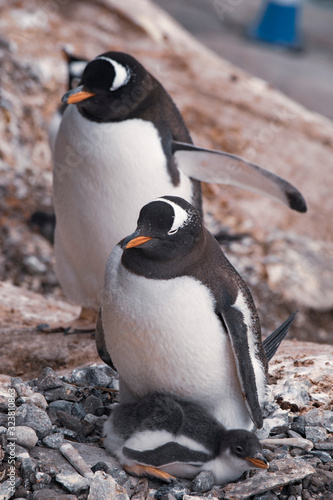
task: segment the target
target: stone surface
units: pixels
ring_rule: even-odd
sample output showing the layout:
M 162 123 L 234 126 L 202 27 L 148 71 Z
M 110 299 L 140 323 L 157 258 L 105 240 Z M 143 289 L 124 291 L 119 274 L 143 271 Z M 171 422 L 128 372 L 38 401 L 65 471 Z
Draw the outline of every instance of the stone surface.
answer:
M 75 472 L 70 474 L 68 473 L 60 473 L 56 475 L 56 481 L 62 485 L 65 489 L 72 493 L 77 493 L 87 489 L 90 484 L 90 480 L 86 478 Z
M 94 475 L 92 480 L 88 497 L 88 500 L 100 500 L 104 498 L 114 498 L 118 495 L 122 495 L 123 500 L 129 499 L 126 490 L 116 483 L 113 477 L 109 475 L 102 471 L 97 471 Z
M 19 445 L 29 449 L 34 447 L 38 441 L 38 437 L 35 431 L 31 427 L 23 426 L 16 426 L 15 429 L 15 442 Z M 10 431 L 10 429 L 7 433 L 7 437 L 12 437 Z
M 191 485 L 191 491 L 196 492 L 204 493 L 208 491 L 213 488 L 214 482 L 214 477 L 211 471 L 201 471 L 192 481 L 190 487 Z
M 24 404 L 17 409 L 16 414 L 16 425 L 21 426 L 21 425 L 30 427 L 36 431 L 38 438 L 42 439 L 49 433 L 52 427 L 52 424 L 46 412 L 38 407 L 24 403 Z
M 315 472 L 315 469 L 305 461 L 301 459 L 289 459 L 274 461 L 270 464 L 270 469 L 278 469 L 273 472 L 258 472 L 251 478 L 238 483 L 231 483 L 224 488 L 225 498 L 229 500 L 242 500 L 254 495 L 259 495 L 275 488 L 278 488 L 300 480 Z
M 64 438 L 63 434 L 59 433 L 55 433 L 47 436 L 43 439 L 43 443 L 48 447 L 55 449 L 59 449 L 60 447 L 63 443 L 64 442 Z

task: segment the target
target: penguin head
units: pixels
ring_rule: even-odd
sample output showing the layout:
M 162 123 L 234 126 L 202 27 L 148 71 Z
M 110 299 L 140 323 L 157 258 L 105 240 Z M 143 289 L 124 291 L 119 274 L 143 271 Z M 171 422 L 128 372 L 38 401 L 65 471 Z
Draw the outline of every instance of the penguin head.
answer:
M 120 121 L 126 119 L 130 113 L 133 113 L 142 106 L 153 90 L 158 85 L 156 81 L 134 57 L 122 52 L 107 52 L 98 56 L 87 64 L 84 70 L 79 86 L 75 89 L 66 93 L 62 99 L 65 104 L 76 104 L 80 111 L 86 118 L 99 122 Z
M 126 255 L 126 262 L 132 261 L 135 262 L 143 259 L 149 260 L 152 266 L 157 262 L 183 261 L 191 252 L 196 245 L 204 236 L 203 225 L 199 214 L 193 206 L 182 198 L 171 196 L 164 196 L 149 203 L 142 208 L 139 215 L 136 231 L 122 241 L 120 246 L 124 249 L 123 259 Z
M 229 430 L 224 436 L 221 445 L 220 453 L 228 449 L 232 458 L 236 462 L 242 462 L 246 464 L 246 468 L 243 470 L 257 468 L 266 469 L 268 468 L 268 464 L 262 453 L 262 446 L 258 438 L 254 433 L 241 429 L 235 429 L 233 430 Z

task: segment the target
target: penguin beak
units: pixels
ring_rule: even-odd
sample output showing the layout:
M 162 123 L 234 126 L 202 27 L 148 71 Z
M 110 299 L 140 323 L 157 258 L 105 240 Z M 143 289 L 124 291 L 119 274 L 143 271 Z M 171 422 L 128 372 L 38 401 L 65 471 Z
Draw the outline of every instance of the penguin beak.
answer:
M 257 453 L 254 457 L 246 457 L 246 460 L 250 461 L 256 468 L 267 469 L 269 466 L 267 460 L 263 457 L 261 453 Z
M 62 102 L 66 104 L 75 104 L 91 97 L 95 96 L 97 94 L 87 91 L 83 90 L 85 86 L 81 85 L 71 90 L 64 94 L 62 98 Z
M 126 249 L 127 249 L 139 246 L 148 241 L 154 238 L 146 236 L 141 236 L 139 232 L 140 231 L 136 231 L 130 235 L 123 240 L 121 244 L 121 248 Z

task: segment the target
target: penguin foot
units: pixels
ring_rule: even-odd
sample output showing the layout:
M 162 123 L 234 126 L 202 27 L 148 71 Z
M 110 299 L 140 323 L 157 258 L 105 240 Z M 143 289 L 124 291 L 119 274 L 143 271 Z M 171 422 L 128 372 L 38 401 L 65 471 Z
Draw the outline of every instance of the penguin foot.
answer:
M 37 325 L 37 331 L 45 333 L 54 333 L 63 332 L 65 335 L 81 333 L 91 333 L 95 332 L 96 328 L 96 322 L 98 313 L 95 309 L 82 307 L 79 317 L 67 323 L 56 323 L 51 325 L 44 323 Z
M 169 483 L 176 481 L 177 479 L 173 476 L 159 469 L 154 468 L 154 467 L 136 464 L 132 466 L 124 465 L 123 467 L 126 472 L 132 475 L 140 477 L 147 477 L 151 479 L 158 479 L 163 481 Z

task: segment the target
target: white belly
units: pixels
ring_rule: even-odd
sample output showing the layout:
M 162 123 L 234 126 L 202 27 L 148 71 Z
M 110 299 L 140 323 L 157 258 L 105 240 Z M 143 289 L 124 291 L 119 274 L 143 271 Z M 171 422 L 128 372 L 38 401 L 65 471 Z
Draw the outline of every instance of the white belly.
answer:
M 156 197 L 166 195 L 176 195 L 192 201 L 192 185 L 188 177 L 182 174 L 180 185 L 174 188 L 169 177 L 159 136 L 152 123 L 138 119 L 129 120 L 118 123 L 97 124 L 84 119 L 73 104 L 66 109 L 60 128 L 56 143 L 54 163 L 54 204 L 57 218 L 55 240 L 56 267 L 59 279 L 67 295 L 74 301 L 82 305 L 98 307 L 103 281 L 106 260 L 112 249 L 120 240 L 135 230 L 137 220 L 141 207 Z
M 103 323 L 107 348 L 122 379 L 134 395 L 141 396 L 153 391 L 163 391 L 192 399 L 201 403 L 228 428 L 251 428 L 252 424 L 241 393 L 229 340 L 221 322 L 215 314 L 212 299 L 207 288 L 191 277 L 182 277 L 170 280 L 152 280 L 131 274 L 124 268 L 118 265 L 121 249 L 117 246 L 108 260 L 106 279 L 107 287 L 102 299 L 103 315 Z

